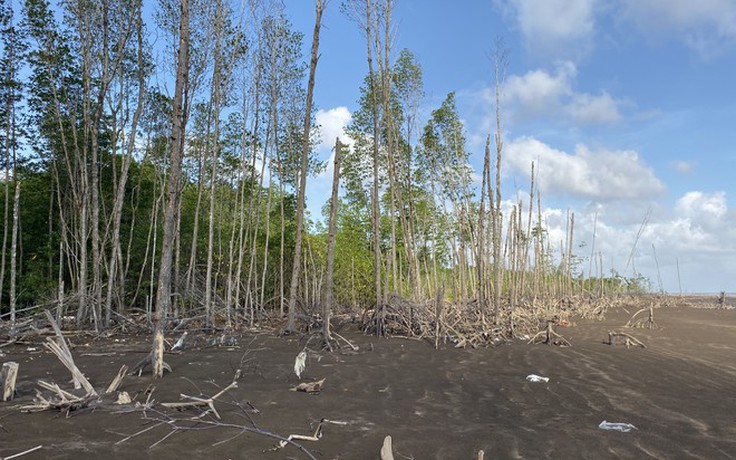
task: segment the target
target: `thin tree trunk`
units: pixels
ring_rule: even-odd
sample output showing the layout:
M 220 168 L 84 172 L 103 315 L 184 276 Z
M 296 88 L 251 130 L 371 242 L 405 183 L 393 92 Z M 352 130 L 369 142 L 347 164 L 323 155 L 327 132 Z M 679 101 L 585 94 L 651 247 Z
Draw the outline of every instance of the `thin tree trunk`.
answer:
M 333 300 L 333 293 L 334 255 L 337 225 L 338 200 L 339 180 L 342 151 L 342 145 L 338 137 L 335 144 L 335 151 L 333 180 L 328 227 L 325 291 L 322 308 L 323 324 L 323 338 L 326 344 L 330 345 L 331 339 L 330 322 Z
M 179 30 L 179 45 L 178 60 L 175 90 L 172 109 L 172 129 L 170 151 L 170 159 L 166 209 L 165 210 L 162 247 L 156 297 L 156 329 L 153 342 L 154 366 L 154 377 L 159 378 L 163 377 L 163 335 L 164 319 L 171 306 L 171 284 L 172 264 L 176 226 L 181 192 L 180 187 L 186 118 L 186 111 L 182 108 L 183 96 L 188 86 L 189 66 L 189 0 L 181 0 L 181 10 Z
M 222 1 L 218 0 L 216 5 L 215 46 L 212 93 L 214 116 L 214 124 L 211 161 L 209 225 L 208 230 L 208 243 L 207 266 L 205 285 L 205 322 L 207 328 L 213 325 L 213 308 L 212 301 L 213 297 L 212 286 L 215 215 L 215 207 L 217 168 L 219 153 L 219 147 L 221 84 L 221 75 L 222 71 L 221 54 L 223 11 Z
M 295 246 L 288 309 L 288 319 L 285 333 L 290 333 L 296 331 L 296 305 L 297 291 L 300 275 L 300 267 L 302 247 L 302 241 L 304 221 L 305 193 L 308 170 L 309 160 L 312 108 L 313 93 L 319 46 L 319 37 L 324 4 L 323 0 L 316 0 L 316 15 L 311 54 L 309 79 L 308 83 L 301 157 L 301 169 L 298 183 L 299 188 L 297 198 Z
M 20 182 L 16 176 L 15 191 L 13 205 L 13 220 L 11 234 L 10 274 L 10 287 L 9 298 L 10 310 L 11 332 L 15 334 L 16 314 L 17 267 L 17 259 L 19 232 L 20 193 L 21 187 Z

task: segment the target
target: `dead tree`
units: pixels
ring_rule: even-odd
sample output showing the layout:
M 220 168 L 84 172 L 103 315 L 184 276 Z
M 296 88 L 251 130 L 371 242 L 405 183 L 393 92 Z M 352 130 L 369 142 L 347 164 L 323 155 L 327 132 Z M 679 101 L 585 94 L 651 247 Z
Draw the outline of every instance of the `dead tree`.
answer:
M 163 236 L 156 300 L 156 323 L 152 350 L 154 377 L 159 378 L 163 377 L 163 336 L 164 318 L 171 306 L 171 287 L 173 254 L 181 190 L 180 186 L 184 145 L 184 134 L 186 123 L 186 110 L 183 110 L 183 96 L 188 86 L 189 68 L 189 0 L 181 0 L 179 31 L 179 41 L 178 62 L 174 97 L 172 107 L 172 129 L 170 151 L 167 205 L 165 210 Z

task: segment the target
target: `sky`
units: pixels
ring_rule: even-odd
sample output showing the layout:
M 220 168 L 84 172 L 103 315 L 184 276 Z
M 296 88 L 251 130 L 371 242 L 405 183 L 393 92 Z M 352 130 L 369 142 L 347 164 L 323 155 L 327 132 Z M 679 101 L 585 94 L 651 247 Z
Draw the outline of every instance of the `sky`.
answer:
M 413 52 L 423 69 L 425 98 L 422 104 L 423 124 L 451 90 L 456 92 L 458 112 L 465 125 L 471 166 L 480 173 L 485 138 L 494 132 L 493 54 L 497 39 L 502 39 L 508 52 L 508 64 L 502 90 L 504 153 L 502 164 L 503 197 L 511 202 L 528 193 L 531 161 L 536 164 L 546 226 L 553 244 L 563 239 L 568 212 L 575 215 L 575 252 L 582 258 L 601 255 L 605 274 L 615 271 L 627 278 L 639 272 L 650 280 L 653 289 L 670 292 L 711 293 L 736 291 L 736 97 L 736 1 L 732 0 L 441 0 L 395 0 L 393 57 L 404 47 Z M 336 136 L 348 141 L 343 132 L 357 106 L 360 85 L 367 72 L 365 42 L 360 30 L 340 10 L 341 0 L 330 0 L 324 13 L 314 99 L 323 142 L 317 154 L 327 161 Z M 305 36 L 304 53 L 308 57 L 314 20 L 313 0 L 284 0 L 286 15 Z M 308 181 L 308 208 L 313 216 L 320 216 L 331 186 L 331 168 Z M 590 265 L 587 259 L 582 265 L 587 274 Z

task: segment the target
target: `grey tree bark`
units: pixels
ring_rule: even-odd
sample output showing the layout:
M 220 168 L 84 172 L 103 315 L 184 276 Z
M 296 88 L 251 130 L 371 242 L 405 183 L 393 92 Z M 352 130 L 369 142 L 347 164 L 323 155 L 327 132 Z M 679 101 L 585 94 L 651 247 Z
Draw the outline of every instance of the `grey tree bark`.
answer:
M 325 0 L 316 0 L 316 15 L 311 52 L 309 79 L 308 83 L 301 157 L 301 166 L 298 184 L 295 245 L 288 308 L 288 318 L 285 333 L 295 332 L 296 326 L 296 304 L 301 264 L 302 241 L 304 221 L 305 193 L 308 170 L 309 160 L 313 91 L 315 82 L 315 76 L 318 58 L 321 19 L 325 5 Z

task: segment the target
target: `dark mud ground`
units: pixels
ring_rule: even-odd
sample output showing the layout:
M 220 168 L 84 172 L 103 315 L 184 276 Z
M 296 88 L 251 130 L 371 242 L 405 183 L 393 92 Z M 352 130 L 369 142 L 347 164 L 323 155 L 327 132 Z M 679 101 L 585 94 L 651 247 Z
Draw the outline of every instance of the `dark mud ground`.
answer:
M 428 342 L 404 339 L 381 339 L 343 330 L 344 335 L 361 349 L 356 352 L 311 354 L 301 381 L 326 378 L 322 393 L 314 395 L 290 391 L 299 382 L 293 371 L 294 359 L 305 341 L 297 337 L 279 338 L 272 334 L 239 335 L 237 346 L 190 348 L 181 353 L 165 355 L 174 372 L 155 382 L 149 375 L 127 377 L 121 387 L 139 402 L 146 402 L 146 388 L 156 387 L 150 397 L 157 402 L 179 402 L 179 394 L 212 395 L 230 383 L 237 368 L 243 371 L 238 387 L 219 398 L 215 405 L 227 428 L 184 421 L 202 415 L 197 409 L 180 412 L 154 405 L 153 410 L 115 405 L 109 396 L 95 406 L 66 416 L 58 412 L 21 413 L 16 406 L 32 403 L 39 378 L 70 388 L 68 370 L 38 343 L 2 347 L 0 361 L 19 361 L 18 395 L 12 403 L 0 403 L 0 458 L 38 446 L 44 446 L 21 459 L 87 459 L 110 458 L 189 459 L 305 459 L 310 457 L 292 445 L 272 452 L 276 439 L 240 430 L 236 426 L 256 427 L 280 435 L 311 434 L 322 417 L 345 424 L 325 424 L 319 442 L 297 441 L 317 459 L 377 459 L 384 436 L 393 436 L 395 459 L 474 459 L 481 448 L 488 459 L 537 458 L 635 459 L 736 458 L 736 311 L 675 306 L 654 310 L 660 329 L 626 329 L 647 345 L 647 349 L 605 345 L 608 330 L 621 328 L 635 309 L 609 311 L 604 321 L 575 320 L 573 327 L 558 329 L 574 346 L 563 348 L 517 342 L 484 349 L 457 350 L 449 346 L 436 352 Z M 96 388 L 104 389 L 123 363 L 133 367 L 147 352 L 150 338 L 120 335 L 103 340 L 71 335 L 76 362 Z M 633 423 L 638 429 L 627 433 L 604 431 L 597 426 L 603 421 Z M 530 383 L 524 378 L 532 373 L 550 377 L 549 383 Z M 209 337 L 201 336 L 190 343 L 204 346 Z M 209 413 L 200 420 L 217 421 Z M 176 426 L 193 428 L 176 431 Z

